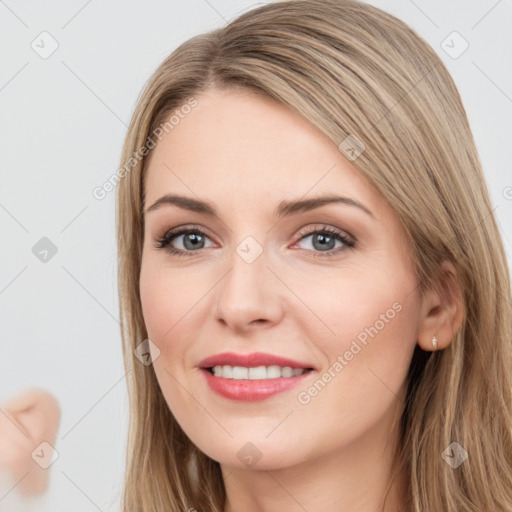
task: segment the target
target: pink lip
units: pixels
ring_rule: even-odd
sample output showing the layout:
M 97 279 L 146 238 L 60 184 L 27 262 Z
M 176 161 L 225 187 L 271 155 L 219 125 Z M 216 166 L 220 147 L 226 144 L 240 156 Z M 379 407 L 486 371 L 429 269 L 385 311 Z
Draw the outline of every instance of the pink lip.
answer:
M 198 365 L 201 368 L 209 368 L 218 365 L 240 366 L 249 367 L 266 366 L 277 365 L 282 367 L 287 366 L 294 368 L 314 368 L 311 364 L 296 361 L 286 358 L 265 353 L 259 352 L 248 354 L 239 354 L 228 352 L 226 353 L 222 353 L 209 357 L 201 361 Z
M 293 388 L 314 372 L 308 371 L 298 376 L 285 378 L 263 379 L 257 380 L 224 378 L 215 376 L 206 369 L 201 369 L 201 373 L 203 374 L 210 389 L 216 393 L 228 399 L 244 401 L 256 401 L 263 400 L 277 393 Z
M 208 385 L 212 391 L 228 399 L 246 401 L 256 401 L 263 400 L 278 393 L 295 387 L 313 372 L 308 371 L 298 376 L 285 378 L 263 379 L 234 379 L 215 376 L 207 369 L 217 365 L 222 365 L 252 367 L 277 365 L 282 367 L 287 366 L 294 368 L 314 369 L 311 365 L 274 355 L 263 353 L 255 353 L 242 355 L 233 353 L 222 353 L 207 358 L 201 361 L 199 365 Z

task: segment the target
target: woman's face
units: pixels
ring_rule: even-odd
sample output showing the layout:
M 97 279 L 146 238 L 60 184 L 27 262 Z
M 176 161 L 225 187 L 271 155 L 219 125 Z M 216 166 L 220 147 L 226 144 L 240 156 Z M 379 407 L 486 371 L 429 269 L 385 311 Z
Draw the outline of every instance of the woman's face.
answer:
M 401 412 L 406 376 L 417 338 L 421 300 L 409 250 L 402 229 L 387 202 L 368 184 L 337 146 L 302 118 L 249 92 L 210 90 L 196 97 L 198 104 L 174 120 L 173 127 L 152 151 L 145 189 L 145 229 L 140 288 L 144 318 L 153 348 L 155 373 L 168 406 L 188 437 L 205 453 L 225 466 L 271 469 L 287 467 L 316 458 L 371 446 L 378 450 L 386 443 L 392 422 Z M 163 200 L 148 211 L 158 200 L 167 195 L 187 197 L 180 206 Z M 347 199 L 315 206 L 310 200 L 336 196 Z M 233 355 L 210 362 L 204 359 L 227 353 Z M 255 353 L 266 354 L 267 358 L 242 358 Z M 215 375 L 203 368 L 216 364 Z M 208 208 L 196 206 L 206 202 L 215 214 L 208 213 Z M 285 206 L 298 200 L 304 206 Z M 294 362 L 280 361 L 272 357 L 286 358 Z M 160 241 L 172 229 L 165 243 Z

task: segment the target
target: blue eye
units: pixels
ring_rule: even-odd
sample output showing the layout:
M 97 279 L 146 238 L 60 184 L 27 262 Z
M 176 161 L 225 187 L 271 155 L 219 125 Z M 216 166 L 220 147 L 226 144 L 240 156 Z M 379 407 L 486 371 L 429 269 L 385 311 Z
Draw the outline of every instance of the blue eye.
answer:
M 206 233 L 198 227 L 191 228 L 180 228 L 166 232 L 164 235 L 156 240 L 155 247 L 159 249 L 164 249 L 172 255 L 183 256 L 191 255 L 198 252 L 202 249 L 206 248 L 205 244 L 206 240 L 210 240 Z M 355 247 L 355 241 L 347 237 L 343 232 L 330 228 L 327 226 L 299 233 L 300 239 L 295 245 L 309 237 L 313 236 L 312 250 L 314 257 L 329 257 L 337 254 L 341 251 Z M 183 237 L 182 242 L 184 249 L 180 249 L 170 245 L 180 237 Z M 336 241 L 340 242 L 342 246 L 333 250 Z
M 307 238 L 312 237 L 312 245 L 314 249 L 313 254 L 314 257 L 331 257 L 347 249 L 351 249 L 355 247 L 355 242 L 340 231 L 324 226 L 323 228 L 310 230 L 306 232 L 302 232 L 299 242 Z M 340 242 L 342 246 L 333 251 L 336 241 Z
M 184 256 L 192 253 L 204 248 L 204 240 L 208 238 L 205 232 L 195 226 L 194 228 L 185 228 L 168 231 L 161 237 L 157 239 L 155 247 L 159 249 L 166 249 L 169 253 L 180 256 Z M 178 249 L 170 245 L 175 240 L 181 236 L 183 236 L 183 243 L 186 249 Z M 187 249 L 186 244 L 190 247 Z

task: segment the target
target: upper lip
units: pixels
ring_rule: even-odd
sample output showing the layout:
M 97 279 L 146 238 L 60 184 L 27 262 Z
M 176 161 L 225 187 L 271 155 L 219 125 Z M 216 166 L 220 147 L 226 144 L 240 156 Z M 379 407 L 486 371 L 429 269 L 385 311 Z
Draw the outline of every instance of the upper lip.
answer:
M 307 369 L 309 368 L 314 369 L 314 367 L 310 364 L 297 361 L 287 358 L 267 353 L 258 352 L 247 354 L 238 354 L 230 352 L 225 352 L 208 357 L 202 360 L 198 366 L 202 368 L 210 368 L 217 365 L 223 365 L 249 367 L 268 366 L 277 365 L 283 367 L 300 368 Z

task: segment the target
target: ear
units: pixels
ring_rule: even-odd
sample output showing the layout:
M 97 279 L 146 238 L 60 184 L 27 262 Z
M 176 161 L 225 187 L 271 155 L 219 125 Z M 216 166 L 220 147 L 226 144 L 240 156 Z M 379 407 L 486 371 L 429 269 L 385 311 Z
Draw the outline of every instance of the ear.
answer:
M 437 351 L 446 348 L 460 328 L 464 317 L 464 304 L 462 291 L 455 267 L 450 261 L 444 261 L 441 266 L 441 270 L 436 289 L 427 291 L 422 300 L 420 323 L 417 337 L 418 343 L 424 351 L 434 351 L 433 341 L 434 335 L 437 340 Z
M 22 393 L 11 400 L 0 409 L 5 414 L 0 415 L 0 465 L 18 481 L 22 479 L 19 484 L 19 491 L 29 495 L 40 494 L 47 489 L 49 479 L 48 464 L 52 455 L 52 449 L 45 444 L 41 449 L 40 444 L 45 442 L 54 447 L 61 414 L 59 404 L 53 395 L 41 389 L 32 389 Z M 32 454 L 36 450 L 38 457 Z

